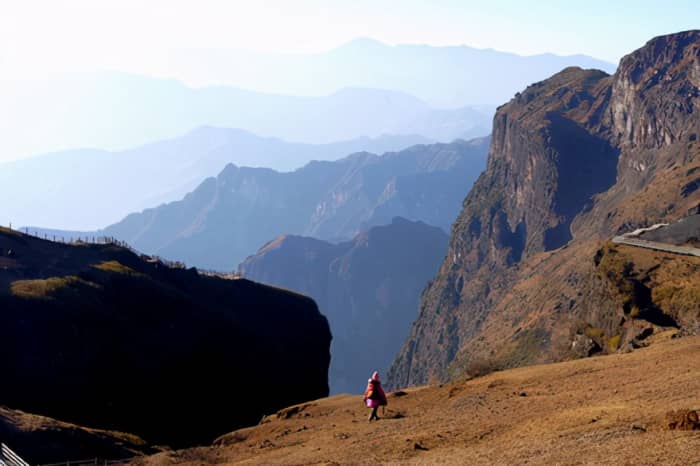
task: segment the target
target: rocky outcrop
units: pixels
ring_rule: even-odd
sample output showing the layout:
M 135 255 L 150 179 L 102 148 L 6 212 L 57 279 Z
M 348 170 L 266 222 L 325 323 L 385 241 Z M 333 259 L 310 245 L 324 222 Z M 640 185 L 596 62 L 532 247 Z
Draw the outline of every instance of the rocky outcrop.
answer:
M 669 430 L 700 430 L 700 416 L 697 410 L 685 409 L 668 412 L 666 418 L 666 425 Z
M 644 47 L 623 58 L 617 72 L 611 76 L 599 71 L 568 68 L 546 80 L 532 85 L 496 112 L 487 168 L 466 198 L 463 209 L 452 229 L 448 257 L 422 299 L 419 318 L 391 371 L 391 382 L 396 385 L 410 385 L 465 372 L 471 362 L 487 359 L 496 368 L 556 359 L 569 352 L 573 330 L 581 320 L 612 320 L 618 317 L 618 304 L 602 291 L 593 258 L 603 241 L 623 231 L 680 218 L 697 203 L 678 188 L 689 183 L 700 161 L 696 139 L 700 123 L 700 30 L 655 38 Z
M 228 280 L 200 275 L 196 270 L 174 268 L 113 245 L 63 245 L 0 229 L 0 325 L 3 342 L 0 364 L 3 379 L 0 404 L 90 427 L 134 433 L 155 444 L 181 446 L 206 442 L 231 429 L 256 423 L 261 416 L 291 404 L 327 396 L 330 334 L 327 321 L 310 298 L 244 280 Z
M 127 241 L 139 250 L 202 267 L 229 270 L 259 249 L 265 241 L 283 234 L 309 236 L 332 241 L 348 240 L 367 228 L 388 223 L 396 216 L 422 221 L 448 230 L 458 213 L 465 195 L 485 165 L 488 137 L 467 142 L 458 140 L 450 144 L 418 145 L 402 151 L 378 156 L 367 153 L 359 153 L 334 162 L 313 162 L 294 172 L 282 173 L 267 169 L 228 166 L 215 178 L 208 179 L 182 200 L 128 216 L 121 222 L 107 228 L 104 233 Z
M 306 237 L 284 236 L 270 242 L 239 266 L 239 271 L 244 277 L 311 295 L 328 318 L 334 338 L 331 347 L 330 388 L 332 393 L 362 393 L 367 378 L 375 369 L 384 374 L 404 340 L 414 318 L 421 294 L 429 279 L 434 275 L 445 255 L 448 238 L 442 229 L 396 217 L 389 225 L 374 227 L 347 242 L 334 244 Z

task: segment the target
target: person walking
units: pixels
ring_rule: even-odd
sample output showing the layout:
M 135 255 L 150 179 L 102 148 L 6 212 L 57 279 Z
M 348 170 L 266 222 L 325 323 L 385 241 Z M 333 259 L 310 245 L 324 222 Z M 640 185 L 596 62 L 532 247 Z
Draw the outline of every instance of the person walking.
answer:
M 367 407 L 373 409 L 367 421 L 377 420 L 381 419 L 377 415 L 378 406 L 387 406 L 387 398 L 382 388 L 379 374 L 376 370 L 368 381 L 368 383 L 363 400 Z

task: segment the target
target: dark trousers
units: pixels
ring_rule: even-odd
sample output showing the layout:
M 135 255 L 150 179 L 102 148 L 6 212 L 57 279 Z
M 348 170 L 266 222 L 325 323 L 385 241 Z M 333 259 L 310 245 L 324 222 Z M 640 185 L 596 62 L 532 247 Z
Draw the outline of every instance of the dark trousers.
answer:
M 377 416 L 378 406 L 374 406 L 376 407 L 372 408 L 372 411 L 370 415 L 369 420 L 370 421 L 374 419 L 379 420 L 379 417 Z

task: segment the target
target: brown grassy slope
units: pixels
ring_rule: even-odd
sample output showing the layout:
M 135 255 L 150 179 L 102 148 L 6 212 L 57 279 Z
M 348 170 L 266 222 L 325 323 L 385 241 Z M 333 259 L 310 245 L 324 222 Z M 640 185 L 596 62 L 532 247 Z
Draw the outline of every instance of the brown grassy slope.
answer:
M 411 389 L 402 397 L 390 396 L 387 414 L 378 422 L 368 423 L 359 397 L 343 395 L 316 401 L 266 423 L 221 437 L 219 446 L 156 455 L 133 463 L 143 465 L 188 464 L 473 464 L 600 464 L 671 465 L 699 464 L 700 431 L 668 431 L 665 421 L 665 414 L 671 410 L 700 407 L 700 336 L 666 340 L 634 352 L 503 371 L 469 381 Z
M 668 317 L 675 321 L 685 334 L 697 334 L 700 312 L 700 259 L 627 246 L 615 246 L 595 241 L 574 243 L 562 250 L 537 255 L 509 272 L 511 287 L 503 286 L 495 291 L 502 296 L 483 323 L 482 330 L 455 358 L 449 367 L 448 376 L 454 377 L 483 370 L 483 366 L 499 369 L 535 363 L 549 362 L 584 355 L 582 344 L 593 352 L 613 352 L 647 344 L 646 335 L 673 327 Z M 600 264 L 596 266 L 595 255 L 601 253 Z M 572 347 L 574 341 L 580 346 Z M 648 289 L 650 296 L 644 297 Z

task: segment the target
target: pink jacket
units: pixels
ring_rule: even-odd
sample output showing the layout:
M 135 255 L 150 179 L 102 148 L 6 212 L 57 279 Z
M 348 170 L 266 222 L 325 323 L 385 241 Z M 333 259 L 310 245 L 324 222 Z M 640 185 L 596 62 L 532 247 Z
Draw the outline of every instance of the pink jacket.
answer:
M 367 387 L 364 396 L 365 401 L 369 407 L 382 406 L 387 405 L 387 399 L 385 394 L 382 388 L 379 380 L 375 380 L 369 379 Z

